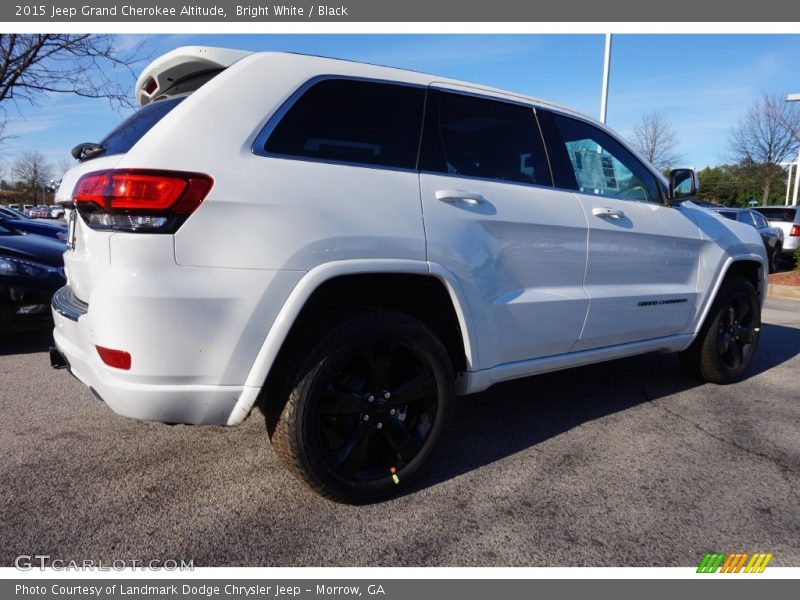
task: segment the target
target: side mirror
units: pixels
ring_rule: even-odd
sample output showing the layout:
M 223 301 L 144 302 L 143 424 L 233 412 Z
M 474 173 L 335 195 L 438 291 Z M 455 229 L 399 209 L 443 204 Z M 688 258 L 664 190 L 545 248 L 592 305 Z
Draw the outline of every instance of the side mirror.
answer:
M 696 172 L 692 169 L 681 168 L 683 169 L 674 169 L 670 171 L 669 180 L 669 194 L 668 199 L 670 204 L 677 204 L 685 200 L 694 198 L 699 190 L 699 178 Z

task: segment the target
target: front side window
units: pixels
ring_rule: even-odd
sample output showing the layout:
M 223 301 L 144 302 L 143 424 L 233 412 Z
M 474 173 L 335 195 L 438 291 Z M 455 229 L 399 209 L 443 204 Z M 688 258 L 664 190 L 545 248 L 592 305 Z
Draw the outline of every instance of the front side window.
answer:
M 420 170 L 464 177 L 474 177 L 505 182 L 546 185 L 552 185 L 545 153 L 532 108 L 511 103 L 466 95 L 430 90 L 420 166 Z
M 574 174 L 576 190 L 586 194 L 636 201 L 660 201 L 659 187 L 656 177 L 639 161 L 616 140 L 596 127 L 582 121 L 559 115 L 554 116 Z
M 760 229 L 769 227 L 769 224 L 765 218 L 757 212 L 750 213 L 755 223 L 756 228 Z
M 397 84 L 356 80 L 326 79 L 314 84 L 298 98 L 271 132 L 263 149 L 268 153 L 282 156 L 408 169 L 415 169 L 424 107 L 425 89 Z

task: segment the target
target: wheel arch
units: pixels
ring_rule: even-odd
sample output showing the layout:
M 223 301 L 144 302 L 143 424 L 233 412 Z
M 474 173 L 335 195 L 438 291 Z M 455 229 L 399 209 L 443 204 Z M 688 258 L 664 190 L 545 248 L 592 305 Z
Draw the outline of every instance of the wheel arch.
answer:
M 722 267 L 712 289 L 705 299 L 698 317 L 695 322 L 694 329 L 695 334 L 699 333 L 708 316 L 710 310 L 725 280 L 734 276 L 742 276 L 752 283 L 758 292 L 762 307 L 767 295 L 767 278 L 768 268 L 762 257 L 756 254 L 747 254 L 738 256 L 729 256 Z
M 391 260 L 364 259 L 331 262 L 314 268 L 303 277 L 291 293 L 268 332 L 245 382 L 246 389 L 259 390 L 267 387 L 270 378 L 281 365 L 279 358 L 285 353 L 291 352 L 293 340 L 300 336 L 309 316 L 317 317 L 316 309 L 332 298 L 363 297 L 364 301 L 355 306 L 381 308 L 404 309 L 430 326 L 441 338 L 451 357 L 456 373 L 472 370 L 477 363 L 476 347 L 468 309 L 462 292 L 456 278 L 441 266 L 424 261 L 395 259 Z M 403 285 L 409 285 L 404 297 L 416 299 L 409 304 L 381 301 L 379 294 L 374 299 L 363 292 L 371 282 L 393 290 Z M 259 393 L 242 394 L 226 424 L 235 426 L 243 421 L 257 402 Z M 340 315 L 348 309 L 346 305 L 333 301 L 324 314 Z M 428 315 L 419 309 L 426 306 L 422 293 L 433 294 L 433 314 Z M 458 333 L 443 332 L 438 320 L 444 315 L 446 326 L 456 324 Z

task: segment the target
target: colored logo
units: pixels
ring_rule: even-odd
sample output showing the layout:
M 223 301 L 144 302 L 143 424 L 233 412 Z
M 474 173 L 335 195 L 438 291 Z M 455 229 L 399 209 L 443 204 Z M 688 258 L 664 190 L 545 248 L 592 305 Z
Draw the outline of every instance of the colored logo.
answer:
M 773 557 L 773 553 L 732 553 L 728 554 L 720 552 L 706 553 L 696 572 L 701 573 L 737 573 L 741 572 L 746 573 L 763 573 L 769 563 Z

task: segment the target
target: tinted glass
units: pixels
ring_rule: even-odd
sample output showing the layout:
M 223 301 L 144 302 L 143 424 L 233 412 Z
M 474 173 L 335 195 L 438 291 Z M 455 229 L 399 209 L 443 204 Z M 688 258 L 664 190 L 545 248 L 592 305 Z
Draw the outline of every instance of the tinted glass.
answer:
M 541 138 L 532 108 L 514 104 L 459 94 L 432 91 L 430 95 L 429 114 L 426 124 L 420 168 L 426 171 L 520 183 L 552 185 Z
M 110 155 L 128 152 L 148 131 L 182 101 L 186 97 L 181 97 L 157 101 L 146 105 L 137 111 L 105 137 L 100 144 L 106 148 L 104 155 Z
M 398 168 L 415 169 L 416 164 L 424 105 L 425 89 L 408 86 L 374 82 L 328 79 L 314 84 L 295 102 L 271 133 L 264 149 L 269 153 L 287 156 Z
M 738 214 L 738 220 L 743 223 L 754 227 L 756 226 L 754 222 L 753 218 L 750 212 L 744 211 Z
M 717 211 L 719 214 L 729 219 L 733 220 L 737 220 L 737 213 L 733 211 Z
M 760 229 L 764 228 L 769 227 L 769 224 L 765 218 L 760 214 L 756 212 L 752 212 L 754 213 L 750 213 L 752 217 L 755 222 L 756 227 Z
M 755 210 L 766 216 L 767 219 L 777 221 L 784 221 L 792 223 L 795 222 L 797 209 L 790 207 L 785 208 L 781 207 L 765 207 L 763 208 L 756 208 Z
M 660 197 L 657 179 L 651 172 L 616 140 L 601 130 L 581 121 L 555 114 L 555 119 L 575 176 L 576 190 L 586 194 L 597 195 L 621 199 L 641 201 L 658 201 Z

